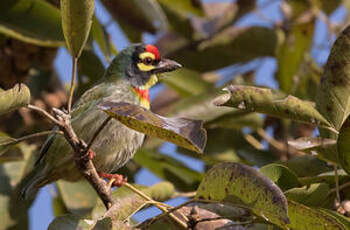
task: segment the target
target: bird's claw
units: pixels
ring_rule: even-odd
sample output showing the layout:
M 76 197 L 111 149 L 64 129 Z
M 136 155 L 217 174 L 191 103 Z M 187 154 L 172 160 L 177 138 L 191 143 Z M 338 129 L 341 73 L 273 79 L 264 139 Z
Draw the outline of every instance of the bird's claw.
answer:
M 127 178 L 120 174 L 115 174 L 103 173 L 99 173 L 99 176 L 102 178 L 112 180 L 112 179 L 114 180 L 111 185 L 112 186 L 120 187 L 124 185 L 127 181 Z
M 88 155 L 88 159 L 91 160 L 96 156 L 96 152 L 91 149 L 89 149 L 87 155 Z

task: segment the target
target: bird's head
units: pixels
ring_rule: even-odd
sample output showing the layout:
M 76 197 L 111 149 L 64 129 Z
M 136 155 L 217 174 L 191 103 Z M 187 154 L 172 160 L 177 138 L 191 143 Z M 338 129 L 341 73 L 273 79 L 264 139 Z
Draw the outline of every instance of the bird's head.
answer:
M 139 44 L 135 44 L 128 47 L 120 52 L 115 58 L 111 64 L 107 71 L 107 76 L 121 76 L 125 78 L 130 82 L 133 87 L 140 89 L 148 89 L 156 83 L 160 74 L 166 72 L 170 72 L 182 67 L 180 64 L 174 61 L 167 59 L 161 57 L 160 53 L 156 47 L 152 45 Z

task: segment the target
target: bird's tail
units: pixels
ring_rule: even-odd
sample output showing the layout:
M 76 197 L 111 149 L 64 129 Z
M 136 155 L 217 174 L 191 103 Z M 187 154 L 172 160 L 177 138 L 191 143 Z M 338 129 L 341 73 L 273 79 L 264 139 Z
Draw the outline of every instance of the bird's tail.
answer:
M 38 192 L 39 188 L 43 186 L 48 183 L 47 178 L 47 176 L 44 169 L 44 165 L 39 163 L 33 168 L 31 172 L 30 172 L 22 179 L 20 187 L 21 189 L 21 195 L 23 199 L 28 200 L 34 197 L 37 192 Z

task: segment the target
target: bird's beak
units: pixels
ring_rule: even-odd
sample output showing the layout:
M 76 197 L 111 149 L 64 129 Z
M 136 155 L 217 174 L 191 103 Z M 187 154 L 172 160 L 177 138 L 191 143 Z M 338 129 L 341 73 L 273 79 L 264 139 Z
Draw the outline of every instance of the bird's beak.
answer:
M 163 73 L 165 72 L 169 72 L 173 71 L 182 67 L 182 65 L 172 60 L 168 59 L 162 59 L 152 71 L 155 74 Z

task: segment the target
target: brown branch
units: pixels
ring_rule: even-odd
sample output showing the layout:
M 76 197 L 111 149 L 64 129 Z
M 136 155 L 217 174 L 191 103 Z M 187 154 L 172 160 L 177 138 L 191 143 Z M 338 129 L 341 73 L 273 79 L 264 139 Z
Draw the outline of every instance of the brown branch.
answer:
M 89 149 L 87 144 L 77 136 L 72 127 L 71 122 L 71 118 L 70 114 L 68 114 L 58 109 L 53 108 L 54 116 L 51 115 L 46 111 L 38 107 L 31 105 L 30 104 L 27 108 L 34 110 L 40 113 L 51 121 L 58 126 L 63 133 L 66 139 L 71 146 L 73 150 L 74 155 L 74 159 L 77 167 L 82 174 L 89 182 L 93 187 L 103 202 L 106 208 L 109 209 L 114 203 L 111 193 L 111 191 L 104 180 L 100 178 L 94 166 L 92 160 L 88 157 Z M 99 134 L 97 133 L 93 136 L 97 136 Z

